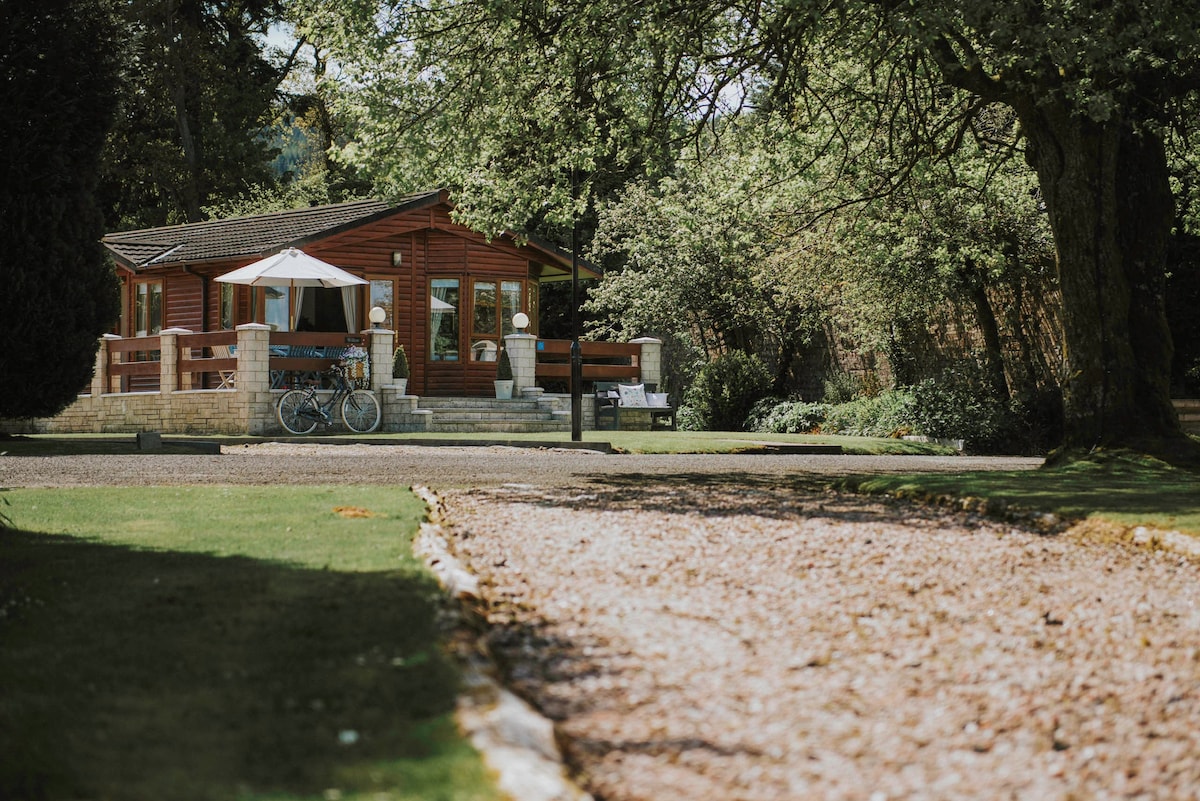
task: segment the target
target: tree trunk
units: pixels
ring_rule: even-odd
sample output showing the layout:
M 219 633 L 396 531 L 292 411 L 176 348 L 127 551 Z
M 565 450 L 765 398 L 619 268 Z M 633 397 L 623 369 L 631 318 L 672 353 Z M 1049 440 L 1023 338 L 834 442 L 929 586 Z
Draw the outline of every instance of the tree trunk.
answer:
M 986 280 L 983 271 L 968 257 L 964 270 L 959 277 L 975 312 L 976 324 L 984 342 L 985 366 L 988 381 L 996 398 L 1006 401 L 1010 398 L 1010 389 L 1005 375 L 1003 347 L 1000 334 L 1000 329 L 985 286 Z
M 1098 123 L 1073 114 L 1064 106 L 1051 103 L 1017 109 L 1029 140 L 1027 159 L 1038 174 L 1056 244 L 1058 274 L 1061 290 L 1064 345 L 1064 445 L 1067 451 L 1091 450 L 1100 447 L 1127 447 L 1162 455 L 1184 452 L 1190 444 L 1181 430 L 1168 393 L 1172 346 L 1165 316 L 1164 271 L 1167 242 L 1174 214 L 1162 141 L 1148 133 L 1137 133 L 1125 122 Z

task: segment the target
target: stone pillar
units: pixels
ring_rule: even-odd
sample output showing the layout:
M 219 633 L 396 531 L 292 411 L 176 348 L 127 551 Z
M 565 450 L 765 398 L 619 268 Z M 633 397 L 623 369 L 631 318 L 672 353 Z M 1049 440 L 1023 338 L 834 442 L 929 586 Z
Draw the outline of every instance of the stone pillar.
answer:
M 534 387 L 536 383 L 536 347 L 538 338 L 529 334 L 515 333 L 504 336 L 505 346 L 508 352 L 513 374 L 513 389 L 514 397 L 519 397 L 522 390 Z
M 236 354 L 237 362 L 235 391 L 238 397 L 237 404 L 238 414 L 247 434 L 256 435 L 265 433 L 272 427 L 274 419 L 273 400 L 270 390 L 269 348 L 271 328 L 267 325 L 256 323 L 237 325 L 237 343 Z
M 649 337 L 644 337 L 632 340 L 630 344 L 637 344 L 641 346 L 641 352 L 639 362 L 639 379 L 642 384 L 654 384 L 658 392 L 665 391 L 662 385 L 661 359 L 662 341 L 658 339 Z
M 170 394 L 180 388 L 178 368 L 179 364 L 178 333 L 191 333 L 189 329 L 177 328 L 168 328 L 159 332 L 160 346 L 160 383 L 159 392 L 163 395 Z
M 100 337 L 99 346 L 96 357 L 94 372 L 91 384 L 91 393 L 93 397 L 98 397 L 111 391 L 108 372 L 108 341 L 121 339 L 120 335 L 110 334 L 105 334 Z
M 368 349 L 370 369 L 370 388 L 377 393 L 381 392 L 384 387 L 392 385 L 392 359 L 394 348 L 395 332 L 391 330 L 382 329 L 369 329 L 361 332 L 368 341 Z

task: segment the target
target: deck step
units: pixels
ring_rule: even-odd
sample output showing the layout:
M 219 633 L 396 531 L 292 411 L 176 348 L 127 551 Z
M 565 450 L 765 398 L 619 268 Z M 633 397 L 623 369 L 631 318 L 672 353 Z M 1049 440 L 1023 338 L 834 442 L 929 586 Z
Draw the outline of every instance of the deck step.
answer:
M 419 402 L 419 408 L 432 414 L 429 431 L 445 433 L 483 432 L 490 433 L 516 433 L 559 432 L 569 430 L 569 419 L 565 420 L 561 414 L 556 414 L 549 405 L 530 399 L 501 400 L 492 398 L 450 397 L 422 397 Z

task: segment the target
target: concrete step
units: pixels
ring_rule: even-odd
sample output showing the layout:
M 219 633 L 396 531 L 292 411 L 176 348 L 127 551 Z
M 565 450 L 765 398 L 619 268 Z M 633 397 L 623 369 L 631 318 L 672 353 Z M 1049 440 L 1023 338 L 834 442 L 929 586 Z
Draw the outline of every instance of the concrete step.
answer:
M 524 411 L 481 409 L 432 409 L 435 420 L 460 421 L 494 421 L 540 419 L 551 420 L 551 413 L 547 411 L 532 410 Z
M 538 420 L 496 421 L 442 421 L 436 415 L 429 430 L 436 433 L 514 433 L 565 432 L 570 431 L 569 421 L 565 423 L 559 420 Z
M 462 397 L 420 397 L 419 407 L 437 410 L 450 409 L 492 409 L 515 410 L 536 410 L 540 407 L 537 401 L 525 399 L 501 400 L 490 398 Z

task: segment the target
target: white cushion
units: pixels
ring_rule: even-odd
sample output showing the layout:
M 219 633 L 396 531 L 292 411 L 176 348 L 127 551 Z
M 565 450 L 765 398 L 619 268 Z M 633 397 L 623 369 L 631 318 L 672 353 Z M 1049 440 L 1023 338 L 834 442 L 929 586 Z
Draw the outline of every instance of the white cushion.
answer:
M 668 393 L 647 393 L 647 399 L 649 407 L 669 407 Z
M 646 407 L 648 404 L 644 384 L 636 385 L 619 385 L 620 405 L 624 407 Z

